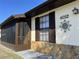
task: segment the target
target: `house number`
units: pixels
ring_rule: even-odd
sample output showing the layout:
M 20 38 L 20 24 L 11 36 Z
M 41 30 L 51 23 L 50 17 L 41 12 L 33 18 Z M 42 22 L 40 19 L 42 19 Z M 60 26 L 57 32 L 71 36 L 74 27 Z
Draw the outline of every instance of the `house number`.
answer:
M 69 18 L 69 17 L 68 13 L 67 15 L 61 16 L 60 19 L 64 19 Z

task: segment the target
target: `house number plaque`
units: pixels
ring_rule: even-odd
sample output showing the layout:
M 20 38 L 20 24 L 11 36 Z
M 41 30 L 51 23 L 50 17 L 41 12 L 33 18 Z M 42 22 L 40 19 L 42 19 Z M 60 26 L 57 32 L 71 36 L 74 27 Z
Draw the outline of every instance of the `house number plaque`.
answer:
M 69 18 L 69 17 L 68 13 L 67 15 L 64 15 L 59 18 L 61 19 L 65 19 Z

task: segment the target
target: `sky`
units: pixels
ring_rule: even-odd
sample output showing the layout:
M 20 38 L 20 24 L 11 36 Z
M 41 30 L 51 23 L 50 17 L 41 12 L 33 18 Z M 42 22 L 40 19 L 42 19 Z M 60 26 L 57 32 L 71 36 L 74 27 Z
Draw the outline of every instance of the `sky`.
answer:
M 47 0 L 0 0 L 0 24 L 5 20 L 12 15 L 21 14 L 26 12 L 37 6 L 42 3 L 46 1 Z

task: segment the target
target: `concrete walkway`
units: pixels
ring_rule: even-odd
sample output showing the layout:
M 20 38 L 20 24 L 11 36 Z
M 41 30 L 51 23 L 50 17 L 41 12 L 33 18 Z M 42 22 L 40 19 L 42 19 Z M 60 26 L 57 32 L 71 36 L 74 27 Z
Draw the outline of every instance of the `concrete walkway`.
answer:
M 21 56 L 25 59 L 53 59 L 52 56 L 48 56 L 38 52 L 35 52 L 31 50 L 24 50 L 26 51 L 21 51 L 16 53 Z
M 0 59 L 23 59 L 23 58 L 15 54 L 15 52 L 7 48 L 0 44 Z

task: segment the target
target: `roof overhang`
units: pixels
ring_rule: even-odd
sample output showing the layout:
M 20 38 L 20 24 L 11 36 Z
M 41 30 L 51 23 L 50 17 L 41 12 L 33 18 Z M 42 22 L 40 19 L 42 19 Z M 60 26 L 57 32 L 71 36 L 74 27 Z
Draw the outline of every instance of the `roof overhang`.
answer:
M 7 18 L 1 25 L 2 26 L 6 24 L 10 23 L 14 21 L 17 21 L 22 20 L 22 21 L 26 19 L 26 16 L 23 14 L 19 14 L 17 15 L 13 15 Z
M 56 8 L 62 6 L 71 2 L 75 1 L 77 0 L 49 0 L 40 5 L 25 13 L 26 15 L 30 15 L 32 17 L 37 15 L 48 11 Z

